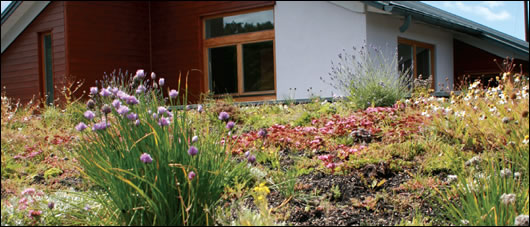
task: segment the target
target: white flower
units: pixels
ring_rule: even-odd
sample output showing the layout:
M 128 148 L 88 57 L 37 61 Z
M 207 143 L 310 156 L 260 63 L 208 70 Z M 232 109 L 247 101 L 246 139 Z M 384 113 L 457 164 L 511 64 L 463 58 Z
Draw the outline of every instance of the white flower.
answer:
M 510 169 L 504 168 L 506 169 L 501 170 L 500 172 L 500 176 L 503 177 L 512 176 L 512 173 Z
M 491 112 L 496 112 L 497 110 L 497 108 L 495 107 L 493 107 L 488 110 Z
M 514 194 L 507 194 L 503 193 L 500 198 L 501 202 L 506 205 L 513 204 L 515 203 L 516 195 Z
M 480 119 L 481 121 L 487 118 L 486 117 L 484 114 L 480 114 L 482 115 L 479 117 L 479 121 Z
M 421 115 L 423 116 L 430 117 L 430 115 L 426 112 L 422 112 Z
M 521 173 L 519 172 L 515 172 L 514 174 L 514 178 L 517 179 L 519 179 L 521 177 Z
M 466 166 L 475 165 L 479 163 L 481 159 L 480 158 L 479 156 L 474 156 L 474 157 L 467 161 L 465 163 Z
M 462 117 L 462 119 L 465 115 L 465 111 L 457 111 L 456 113 L 455 111 L 455 116 L 460 117 Z
M 452 182 L 457 180 L 457 176 L 455 175 L 448 175 L 447 178 L 447 180 L 446 180 L 448 184 L 452 183 Z
M 529 224 L 529 215 L 524 215 L 522 214 L 520 215 L 515 218 L 514 225 L 517 226 L 528 226 Z
M 463 219 L 462 221 L 461 219 L 461 223 L 464 225 L 468 225 L 469 223 L 469 221 L 465 219 Z

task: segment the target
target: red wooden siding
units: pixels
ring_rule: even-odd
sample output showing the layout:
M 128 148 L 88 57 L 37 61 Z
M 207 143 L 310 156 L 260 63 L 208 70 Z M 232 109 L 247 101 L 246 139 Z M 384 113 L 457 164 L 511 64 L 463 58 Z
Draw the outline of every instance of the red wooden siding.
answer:
M 478 48 L 477 48 L 455 39 L 453 40 L 454 60 L 455 87 L 458 87 L 458 83 L 462 82 L 464 75 L 474 75 L 478 76 L 484 74 L 500 73 L 501 71 L 493 59 L 497 59 L 497 62 L 502 65 L 504 59 Z M 519 65 L 522 64 L 523 66 L 523 73 L 528 74 L 528 61 L 521 60 L 519 59 L 515 59 L 516 67 L 514 72 L 520 73 L 520 69 Z
M 88 91 L 89 87 L 95 85 L 95 81 L 103 79 L 104 72 L 109 74 L 115 69 L 117 73 L 120 68 L 124 72 L 135 73 L 140 68 L 150 71 L 149 58 L 149 19 L 148 2 L 124 1 L 119 2 L 111 1 L 94 2 L 90 1 L 69 1 L 64 3 L 66 8 L 67 52 L 69 63 L 69 74 L 77 80 L 82 79 L 86 80 L 81 91 Z
M 207 90 L 203 85 L 202 28 L 201 16 L 202 16 L 254 8 L 258 7 L 274 5 L 274 1 L 248 1 L 226 2 L 221 1 L 203 2 L 177 1 L 173 2 L 157 1 L 151 2 L 152 37 L 152 64 L 153 70 L 160 77 L 165 77 L 169 87 L 176 88 L 178 79 L 179 72 L 182 72 L 183 78 L 190 70 L 188 86 L 189 93 L 188 98 L 193 102 L 197 101 L 200 96 L 200 92 L 204 92 Z M 196 69 L 201 71 L 190 71 Z
M 55 99 L 60 97 L 60 91 L 64 82 L 66 66 L 65 58 L 64 11 L 64 2 L 52 1 L 1 55 L 1 83 L 5 90 L 8 97 L 20 98 L 23 103 L 28 102 L 34 96 L 39 99 L 42 97 L 43 91 L 39 61 L 40 50 L 39 49 L 39 33 L 44 32 L 51 31 L 52 43 L 53 69 L 53 80 L 56 87 L 54 94 Z

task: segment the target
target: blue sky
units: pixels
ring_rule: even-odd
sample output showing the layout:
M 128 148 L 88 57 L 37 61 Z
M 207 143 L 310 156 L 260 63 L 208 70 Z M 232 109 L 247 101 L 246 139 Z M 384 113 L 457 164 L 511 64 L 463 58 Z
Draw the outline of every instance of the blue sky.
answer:
M 522 40 L 524 40 L 524 18 L 523 1 L 422 1 L 422 2 L 449 12 L 500 31 L 513 36 Z M 1 10 L 3 11 L 11 1 L 1 1 Z

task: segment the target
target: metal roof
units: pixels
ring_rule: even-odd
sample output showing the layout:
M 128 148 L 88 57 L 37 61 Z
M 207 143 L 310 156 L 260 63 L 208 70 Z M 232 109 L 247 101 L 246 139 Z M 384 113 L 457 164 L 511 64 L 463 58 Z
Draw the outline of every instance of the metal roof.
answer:
M 6 7 L 5 11 L 1 13 L 1 23 L 3 24 L 7 19 L 16 9 L 21 3 L 23 1 L 11 1 L 9 5 Z
M 525 41 L 504 33 L 464 18 L 417 1 L 366 1 L 364 3 L 373 7 L 395 14 L 405 16 L 411 16 L 413 19 L 453 30 L 471 35 L 481 39 L 487 40 L 493 42 L 498 43 L 520 54 L 525 55 L 529 55 L 529 43 Z

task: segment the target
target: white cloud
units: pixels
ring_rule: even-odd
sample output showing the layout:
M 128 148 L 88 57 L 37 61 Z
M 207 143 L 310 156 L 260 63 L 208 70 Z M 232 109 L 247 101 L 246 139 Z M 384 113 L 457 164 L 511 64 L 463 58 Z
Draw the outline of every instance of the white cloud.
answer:
M 471 3 L 459 1 L 454 2 L 446 1 L 442 4 L 447 8 L 456 9 L 464 12 L 478 15 L 489 21 L 501 21 L 506 20 L 511 18 L 511 14 L 508 11 L 499 9 L 499 7 L 503 6 L 504 2 L 494 1 L 482 1 L 479 5 L 475 5 Z

